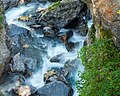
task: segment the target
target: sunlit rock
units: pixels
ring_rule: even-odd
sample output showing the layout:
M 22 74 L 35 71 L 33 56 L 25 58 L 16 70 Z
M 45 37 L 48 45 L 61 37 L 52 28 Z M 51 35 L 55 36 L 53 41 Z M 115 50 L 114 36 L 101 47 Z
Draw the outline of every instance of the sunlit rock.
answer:
M 17 89 L 16 87 L 16 91 L 15 91 L 18 96 L 30 96 L 31 95 L 30 88 L 28 85 L 23 85 L 19 86 Z
M 18 18 L 18 20 L 23 21 L 27 21 L 31 20 L 31 17 L 27 16 L 22 16 Z
M 48 72 L 44 74 L 44 81 L 46 81 L 51 77 L 58 74 L 57 73 L 55 70 L 49 70 L 51 71 L 46 71 Z

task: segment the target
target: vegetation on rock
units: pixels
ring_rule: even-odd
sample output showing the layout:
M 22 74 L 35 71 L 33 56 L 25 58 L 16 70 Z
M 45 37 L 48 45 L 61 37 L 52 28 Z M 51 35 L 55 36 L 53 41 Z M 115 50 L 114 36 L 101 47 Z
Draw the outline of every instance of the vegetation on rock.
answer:
M 3 5 L 0 5 L 0 31 L 3 27 L 4 17 L 4 14 Z
M 82 59 L 82 63 L 85 67 L 85 71 L 79 75 L 80 79 L 80 80 L 77 81 L 77 87 L 79 94 L 79 96 L 120 96 L 120 51 L 115 47 L 113 42 L 109 35 L 107 34 L 108 30 L 104 30 L 102 29 L 100 33 L 102 33 L 101 37 L 99 38 L 95 38 L 93 43 L 89 46 L 87 46 L 83 47 L 79 53 L 79 57 Z M 104 32 L 104 36 L 103 34 Z
M 53 10 L 61 4 L 61 2 L 60 1 L 56 1 L 58 2 L 54 3 L 48 7 L 49 12 L 50 11 Z
M 0 4 L 0 31 L 3 31 L 4 25 L 4 9 L 2 3 L 0 1 L 1 6 Z M 0 35 L 0 43 L 4 42 L 3 41 L 3 37 L 1 33 Z

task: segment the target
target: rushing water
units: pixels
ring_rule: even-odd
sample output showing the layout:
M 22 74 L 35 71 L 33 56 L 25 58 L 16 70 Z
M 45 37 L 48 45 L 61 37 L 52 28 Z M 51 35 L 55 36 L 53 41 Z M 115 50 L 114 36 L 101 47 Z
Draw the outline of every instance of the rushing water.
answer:
M 74 32 L 73 36 L 70 39 L 70 41 L 75 42 L 79 42 L 79 44 L 75 49 L 74 47 L 74 51 L 70 52 L 67 51 L 65 45 L 62 43 L 58 43 L 54 45 L 56 46 L 52 46 L 52 43 L 55 43 L 55 41 L 51 42 L 51 44 L 48 42 L 44 41 L 44 45 L 46 46 L 45 49 L 46 47 L 45 51 L 46 49 L 47 54 L 43 54 L 42 58 L 43 60 L 42 68 L 40 70 L 27 80 L 27 82 L 28 82 L 34 86 L 38 88 L 43 86 L 44 85 L 43 76 L 46 71 L 54 67 L 59 68 L 64 66 L 65 62 L 69 60 L 73 60 L 77 58 L 77 53 L 80 49 L 81 48 L 83 47 L 83 43 L 85 39 L 86 38 L 79 35 Z M 5 15 L 6 15 L 6 19 L 8 24 L 11 25 L 9 24 L 14 24 L 21 27 L 25 28 L 29 30 L 32 30 L 27 26 L 26 25 L 26 24 L 17 20 L 20 16 L 21 15 L 26 11 L 31 10 L 34 8 L 35 8 L 36 4 L 30 4 L 26 6 L 24 5 L 14 8 L 10 9 L 12 10 L 7 11 Z M 79 69 L 75 70 L 75 76 L 72 72 L 71 77 L 72 78 L 74 79 L 72 83 L 72 86 L 75 92 L 74 91 L 74 96 L 78 96 L 75 85 L 75 80 L 78 80 L 78 71 L 83 71 L 84 69 L 84 67 L 82 66 L 80 61 L 76 62 L 78 66 L 77 68 Z M 60 55 L 58 54 L 63 54 L 61 58 L 60 63 L 52 63 L 51 64 L 50 59 L 53 57 L 57 55 Z M 39 41 L 41 37 L 42 38 L 44 38 L 42 34 L 42 36 L 37 35 L 39 34 L 35 34 L 33 35 L 37 38 L 40 38 L 38 39 Z M 39 5 L 39 8 L 41 8 L 49 6 L 49 3 L 45 5 Z M 37 48 L 39 47 L 35 46 L 33 47 Z M 90 23 L 89 26 L 91 25 Z

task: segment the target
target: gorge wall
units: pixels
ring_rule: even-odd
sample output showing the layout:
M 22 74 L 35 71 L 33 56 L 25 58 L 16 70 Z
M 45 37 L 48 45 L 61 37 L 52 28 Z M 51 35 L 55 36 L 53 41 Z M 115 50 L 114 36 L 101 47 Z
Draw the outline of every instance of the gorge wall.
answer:
M 112 36 L 112 38 L 115 44 L 119 49 L 120 47 L 120 11 L 119 13 L 120 9 L 120 1 L 118 0 L 81 0 L 86 3 L 90 9 L 92 15 L 94 26 L 95 24 L 96 33 L 97 34 L 95 34 L 97 38 L 100 37 L 100 33 L 101 35 L 100 31 L 101 27 L 103 29 L 109 30 L 109 31 Z
M 6 45 L 6 31 L 4 23 L 5 25 L 4 11 L 3 5 L 1 0 L 0 3 L 0 78 L 2 74 L 4 70 L 4 69 L 9 57 L 10 53 Z

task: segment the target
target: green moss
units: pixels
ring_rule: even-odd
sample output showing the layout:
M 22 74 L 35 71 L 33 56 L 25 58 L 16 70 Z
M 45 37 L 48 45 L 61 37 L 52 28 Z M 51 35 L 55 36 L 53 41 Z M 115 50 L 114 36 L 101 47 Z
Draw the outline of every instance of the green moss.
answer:
M 103 37 L 112 38 L 112 35 L 110 30 L 102 28 L 102 26 L 100 26 L 99 30 L 100 28 L 100 38 L 105 38 Z
M 2 33 L 5 29 L 4 26 L 5 28 L 4 23 L 4 8 L 1 0 L 0 3 L 0 33 L 1 31 L 0 38 L 0 44 L 3 43 L 3 38 Z
M 3 68 L 5 64 L 0 64 L 0 69 L 2 66 Z
M 108 29 L 107 31 L 102 29 L 102 33 L 101 38 L 95 38 L 95 40 L 93 44 L 89 46 L 86 46 L 82 48 L 79 54 L 80 59 L 81 57 L 82 63 L 85 67 L 85 71 L 81 74 L 80 78 L 81 78 L 77 83 L 77 87 L 79 94 L 79 96 L 120 96 L 120 50 L 119 50 L 115 47 L 113 42 L 111 38 L 111 35 L 108 35 Z
M 95 34 L 96 30 L 94 26 L 94 25 L 93 23 L 90 29 L 89 33 L 91 40 L 92 44 L 95 40 Z
M 3 5 L 0 5 L 0 30 L 2 30 L 4 26 L 4 9 Z

